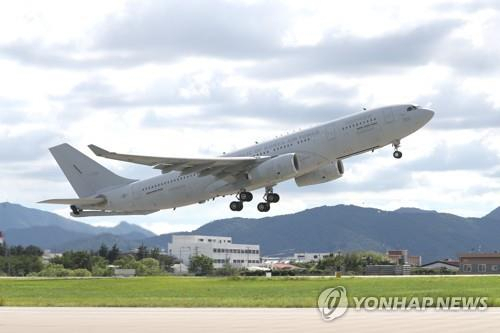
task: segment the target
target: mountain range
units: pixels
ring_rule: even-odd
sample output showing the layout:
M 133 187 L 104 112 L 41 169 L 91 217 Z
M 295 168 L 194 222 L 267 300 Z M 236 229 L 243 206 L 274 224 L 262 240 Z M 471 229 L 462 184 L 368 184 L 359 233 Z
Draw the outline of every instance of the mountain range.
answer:
M 123 249 L 127 249 L 137 247 L 137 240 L 157 235 L 152 232 L 137 225 L 123 221 L 113 227 L 98 227 L 68 219 L 52 213 L 36 209 L 29 208 L 16 204 L 5 202 L 0 204 L 0 230 L 4 232 L 8 243 L 12 245 L 35 245 L 45 249 L 49 249 L 57 251 L 71 249 L 97 249 L 103 243 L 111 245 L 115 243 Z
M 292 214 L 255 219 L 233 218 L 218 220 L 208 223 L 193 231 L 175 234 L 190 234 L 231 236 L 234 243 L 260 244 L 262 255 L 281 256 L 290 255 L 296 252 L 323 252 L 365 250 L 373 250 L 383 252 L 389 249 L 408 249 L 410 254 L 422 256 L 424 261 L 455 257 L 461 252 L 474 251 L 500 251 L 500 207 L 482 218 L 466 218 L 450 214 L 404 207 L 394 211 L 386 211 L 349 205 L 319 207 Z M 32 244 L 58 251 L 70 249 L 97 249 L 102 242 L 110 246 L 115 242 L 123 250 L 136 248 L 142 243 L 150 247 L 157 247 L 165 249 L 173 234 L 155 235 L 151 232 L 136 225 L 124 222 L 113 228 L 95 227 L 58 216 L 54 214 L 9 203 L 1 203 L 0 208 L 0 229 L 6 233 L 9 244 Z

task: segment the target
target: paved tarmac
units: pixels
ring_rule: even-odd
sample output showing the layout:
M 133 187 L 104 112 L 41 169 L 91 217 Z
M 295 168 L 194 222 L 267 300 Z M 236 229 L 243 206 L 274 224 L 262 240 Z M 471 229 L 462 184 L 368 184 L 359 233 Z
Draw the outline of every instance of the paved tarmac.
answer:
M 418 311 L 358 311 L 350 309 L 344 316 L 331 322 L 324 322 L 316 309 L 220 308 L 24 308 L 0 307 L 0 333 L 16 333 L 45 333 L 114 332 L 119 333 L 138 332 L 142 333 L 155 332 L 323 332 L 441 332 L 500 332 L 500 308 L 491 308 L 485 311 L 438 311 L 434 310 Z

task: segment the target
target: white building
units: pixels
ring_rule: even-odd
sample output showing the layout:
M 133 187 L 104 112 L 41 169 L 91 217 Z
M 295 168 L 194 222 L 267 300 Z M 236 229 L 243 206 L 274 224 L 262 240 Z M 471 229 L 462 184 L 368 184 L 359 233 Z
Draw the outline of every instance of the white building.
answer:
M 4 237 L 2 231 L 0 231 L 0 245 L 3 245 L 4 243 Z
M 259 245 L 238 244 L 232 244 L 232 237 L 205 236 L 199 235 L 172 235 L 172 242 L 168 244 L 168 254 L 176 257 L 184 264 L 189 266 L 190 258 L 197 255 L 205 255 L 213 260 L 215 268 L 222 268 L 226 262 L 236 267 L 247 267 L 260 263 L 260 249 Z
M 328 257 L 332 255 L 332 253 L 309 253 L 306 252 L 302 253 L 295 253 L 293 259 L 294 262 L 299 262 L 303 263 L 308 262 L 317 262 L 322 259 L 326 257 Z

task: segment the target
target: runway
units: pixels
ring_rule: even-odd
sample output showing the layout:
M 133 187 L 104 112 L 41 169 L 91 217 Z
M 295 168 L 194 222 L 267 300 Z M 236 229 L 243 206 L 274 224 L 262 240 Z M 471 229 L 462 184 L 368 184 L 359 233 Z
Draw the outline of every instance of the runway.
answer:
M 151 332 L 289 332 L 373 332 L 401 331 L 406 333 L 435 331 L 444 332 L 455 332 L 500 331 L 500 308 L 491 308 L 485 311 L 442 311 L 431 310 L 421 311 L 360 311 L 350 310 L 342 317 L 330 322 L 324 322 L 316 309 L 236 308 L 24 308 L 0 307 L 0 332 L 30 333 L 35 332 L 40 333 L 117 332 L 121 333 L 136 332 L 146 333 Z

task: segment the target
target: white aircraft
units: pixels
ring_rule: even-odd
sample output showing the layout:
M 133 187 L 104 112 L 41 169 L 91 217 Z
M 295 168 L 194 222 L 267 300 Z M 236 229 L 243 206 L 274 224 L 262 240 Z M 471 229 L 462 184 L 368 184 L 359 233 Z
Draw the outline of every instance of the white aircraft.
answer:
M 343 159 L 392 144 L 395 150 L 393 156 L 398 159 L 403 156 L 399 150 L 400 140 L 424 126 L 434 115 L 433 111 L 412 105 L 396 105 L 366 111 L 345 117 L 314 127 L 217 157 L 209 158 L 185 158 L 130 155 L 110 152 L 93 145 L 88 146 L 97 155 L 105 158 L 152 166 L 163 174 L 144 180 L 137 180 L 120 177 L 72 147 L 66 143 L 50 148 L 52 154 L 79 197 L 74 199 L 53 199 L 40 202 L 45 203 L 70 205 L 72 217 L 123 215 L 143 215 L 167 209 L 203 202 L 221 196 L 236 194 L 236 201 L 230 202 L 230 210 L 241 211 L 244 203 L 253 200 L 252 191 L 265 187 L 263 201 L 256 206 L 261 213 L 269 211 L 271 203 L 277 203 L 281 198 L 272 189 L 278 183 L 294 178 L 298 186 L 315 185 L 340 178 L 344 174 Z

